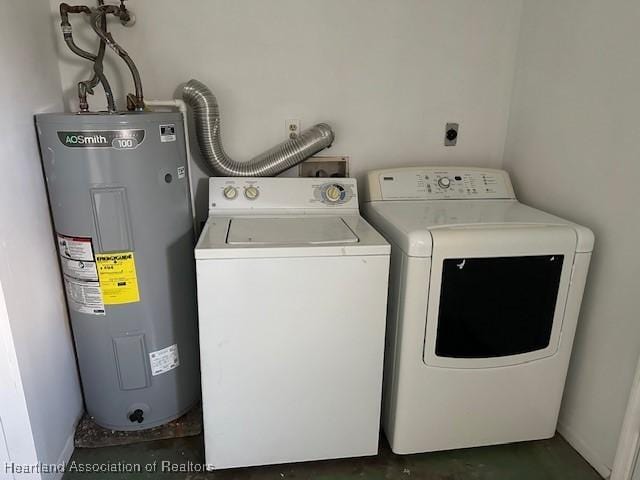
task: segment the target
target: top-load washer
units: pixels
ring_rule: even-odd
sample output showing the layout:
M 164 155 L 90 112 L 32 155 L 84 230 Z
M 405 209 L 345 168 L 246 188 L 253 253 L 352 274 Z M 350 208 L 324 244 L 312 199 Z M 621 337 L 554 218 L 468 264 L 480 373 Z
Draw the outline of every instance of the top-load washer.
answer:
M 387 291 L 390 245 L 359 214 L 357 190 L 354 179 L 276 178 L 210 178 L 209 195 L 210 215 L 195 250 L 196 261 L 206 463 L 213 469 L 377 454 L 379 433 Z
M 394 453 L 413 453 L 547 438 L 554 435 L 594 237 L 589 229 L 527 206 L 516 200 L 508 174 L 499 170 L 456 167 L 415 167 L 373 171 L 368 175 L 363 214 L 392 244 L 383 412 L 383 427 Z

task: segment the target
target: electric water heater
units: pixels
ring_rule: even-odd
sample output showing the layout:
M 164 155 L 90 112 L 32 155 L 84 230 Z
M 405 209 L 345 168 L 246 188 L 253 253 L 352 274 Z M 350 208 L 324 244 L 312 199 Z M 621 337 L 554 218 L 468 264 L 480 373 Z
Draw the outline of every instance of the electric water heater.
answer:
M 133 430 L 153 427 L 178 417 L 191 408 L 200 398 L 194 261 L 193 257 L 194 235 L 188 184 L 183 122 L 180 114 L 137 111 L 122 113 L 61 113 L 36 115 L 36 122 L 60 261 L 87 411 L 100 426 L 117 430 Z

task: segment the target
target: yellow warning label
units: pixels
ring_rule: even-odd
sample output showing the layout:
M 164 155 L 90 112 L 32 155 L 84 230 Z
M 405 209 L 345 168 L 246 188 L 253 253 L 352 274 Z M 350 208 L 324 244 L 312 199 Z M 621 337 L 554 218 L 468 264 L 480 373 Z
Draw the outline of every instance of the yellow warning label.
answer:
M 123 304 L 136 302 L 140 301 L 134 256 L 133 252 L 118 252 L 120 253 L 96 254 L 96 262 L 98 269 L 100 287 L 105 305 Z

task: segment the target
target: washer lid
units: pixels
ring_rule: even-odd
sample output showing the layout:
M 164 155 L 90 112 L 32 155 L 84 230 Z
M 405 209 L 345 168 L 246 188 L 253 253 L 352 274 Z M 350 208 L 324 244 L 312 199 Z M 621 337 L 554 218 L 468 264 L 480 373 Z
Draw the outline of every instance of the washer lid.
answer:
M 319 245 L 353 243 L 357 243 L 359 239 L 340 217 L 274 217 L 270 218 L 234 218 L 230 221 L 226 244 L 231 245 Z
M 385 240 L 371 225 L 358 215 L 314 215 L 243 216 L 235 217 L 213 215 L 208 218 L 195 248 L 195 256 L 196 260 L 219 259 L 345 256 L 390 255 L 390 246 Z

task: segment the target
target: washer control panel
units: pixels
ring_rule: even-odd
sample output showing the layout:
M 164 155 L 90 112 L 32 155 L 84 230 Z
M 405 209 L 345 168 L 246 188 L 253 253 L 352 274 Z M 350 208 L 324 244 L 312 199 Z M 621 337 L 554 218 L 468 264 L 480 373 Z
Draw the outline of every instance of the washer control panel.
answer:
M 310 209 L 358 209 L 357 188 L 355 179 L 345 178 L 334 179 L 324 178 L 254 177 L 212 177 L 209 181 L 209 211 L 232 210 L 278 209 L 282 208 L 303 210 Z
M 484 199 L 514 199 L 515 197 L 508 174 L 502 170 L 459 167 L 411 167 L 405 168 L 379 170 L 370 173 L 368 178 L 369 196 L 368 200 L 407 200 Z

